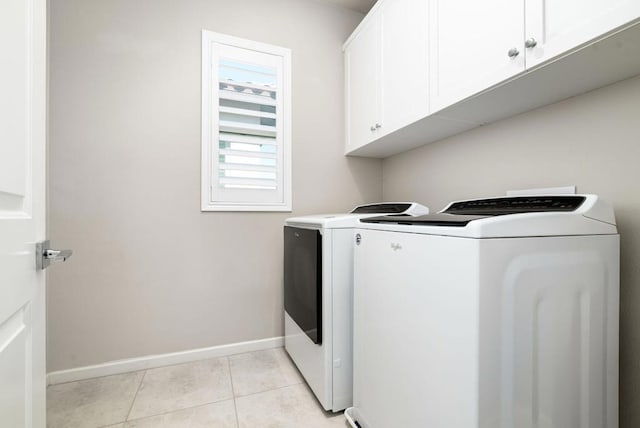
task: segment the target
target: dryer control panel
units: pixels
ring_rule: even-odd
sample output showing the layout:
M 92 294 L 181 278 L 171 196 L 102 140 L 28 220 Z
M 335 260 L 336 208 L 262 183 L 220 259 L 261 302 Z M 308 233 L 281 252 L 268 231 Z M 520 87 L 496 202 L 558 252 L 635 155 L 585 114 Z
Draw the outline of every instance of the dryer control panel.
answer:
M 415 216 L 424 215 L 429 213 L 428 207 L 427 207 L 415 202 L 385 202 L 381 203 L 377 203 L 361 205 L 354 208 L 350 213 L 353 214 L 387 214 L 392 215 Z

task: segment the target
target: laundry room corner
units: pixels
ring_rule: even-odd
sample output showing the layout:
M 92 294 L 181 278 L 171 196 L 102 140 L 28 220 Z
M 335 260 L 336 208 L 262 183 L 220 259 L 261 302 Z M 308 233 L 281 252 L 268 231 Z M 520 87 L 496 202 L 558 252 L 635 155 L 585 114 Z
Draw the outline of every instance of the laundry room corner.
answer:
M 381 160 L 374 159 L 347 160 L 344 156 L 343 61 L 342 44 L 364 15 L 360 13 L 315 0 L 268 2 L 257 0 L 115 1 L 50 0 L 50 240 L 74 248 L 74 256 L 64 268 L 48 273 L 48 372 L 60 371 L 123 359 L 283 337 L 282 247 L 284 218 L 321 211 L 348 212 L 355 204 L 381 200 Z M 281 213 L 200 212 L 201 88 L 201 33 L 203 29 L 282 46 L 292 50 L 292 100 L 293 212 Z

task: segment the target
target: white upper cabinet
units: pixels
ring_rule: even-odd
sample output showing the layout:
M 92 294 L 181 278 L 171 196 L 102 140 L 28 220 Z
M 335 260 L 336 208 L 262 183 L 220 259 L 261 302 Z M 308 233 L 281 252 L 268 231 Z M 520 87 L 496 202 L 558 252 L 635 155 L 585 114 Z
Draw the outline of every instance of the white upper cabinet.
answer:
M 525 67 L 523 48 L 524 26 L 524 2 L 511 0 L 489 0 L 485 1 L 469 0 L 432 0 L 429 25 L 430 35 L 431 105 L 432 111 L 436 111 L 481 91 L 523 71 Z
M 386 135 L 429 114 L 428 45 L 428 2 L 423 0 L 392 0 L 382 3 L 379 13 L 381 17 L 382 49 L 381 85 L 382 89 L 382 112 L 380 136 Z
M 381 121 L 380 97 L 381 91 L 380 84 L 380 57 L 378 53 L 380 45 L 381 33 L 379 29 L 379 16 L 374 16 L 364 22 L 358 34 L 345 49 L 346 85 L 346 128 L 347 152 L 362 146 L 375 139 L 377 131 L 376 125 Z
M 626 24 L 640 16 L 640 0 L 526 0 L 526 27 L 525 31 L 526 49 L 526 64 L 528 68 L 560 55 Z
M 640 0 L 492 0 L 481 2 L 469 0 L 452 1 L 442 0 L 432 0 L 429 25 L 431 54 L 429 60 L 431 73 L 430 98 L 431 110 L 435 112 L 489 88 L 517 74 L 574 49 L 628 23 L 640 15 Z
M 345 45 L 346 79 L 347 153 L 384 136 L 426 116 L 429 112 L 428 47 L 428 2 L 421 0 L 388 0 L 379 2 Z
M 385 157 L 488 123 L 562 100 L 637 75 L 640 71 L 640 0 L 380 0 L 345 44 L 347 119 L 346 152 L 351 155 Z

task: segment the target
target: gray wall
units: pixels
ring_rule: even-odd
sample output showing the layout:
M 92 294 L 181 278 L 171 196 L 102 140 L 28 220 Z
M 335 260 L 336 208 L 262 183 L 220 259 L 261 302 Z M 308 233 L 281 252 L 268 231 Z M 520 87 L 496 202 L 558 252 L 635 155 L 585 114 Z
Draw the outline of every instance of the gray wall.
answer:
M 503 195 L 506 190 L 571 185 L 577 185 L 580 192 L 597 194 L 614 204 L 621 240 L 621 249 L 620 426 L 624 428 L 640 427 L 640 262 L 640 76 L 551 106 L 486 126 L 386 159 L 383 163 L 383 198 L 390 200 L 414 199 L 427 202 L 433 210 L 441 210 L 448 201 L 471 197 Z
M 343 64 L 341 46 L 363 15 L 314 0 L 50 0 L 50 237 L 55 245 L 75 249 L 72 261 L 49 271 L 48 294 L 48 371 L 54 371 L 130 357 L 184 350 L 279 336 L 283 333 L 282 300 L 282 224 L 286 216 L 348 210 L 355 204 L 381 199 L 381 160 L 344 158 Z M 200 168 L 200 49 L 202 28 L 291 48 L 293 69 L 293 213 L 201 213 L 199 208 Z

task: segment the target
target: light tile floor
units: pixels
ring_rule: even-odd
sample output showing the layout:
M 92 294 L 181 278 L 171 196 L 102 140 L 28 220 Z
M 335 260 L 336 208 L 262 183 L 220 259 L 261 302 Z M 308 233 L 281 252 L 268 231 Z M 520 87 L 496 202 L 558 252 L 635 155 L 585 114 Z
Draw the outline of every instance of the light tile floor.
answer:
M 146 370 L 50 386 L 47 391 L 47 428 L 225 428 L 342 428 L 349 427 L 343 415 L 324 412 L 283 348 L 273 349 Z

